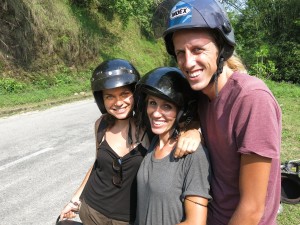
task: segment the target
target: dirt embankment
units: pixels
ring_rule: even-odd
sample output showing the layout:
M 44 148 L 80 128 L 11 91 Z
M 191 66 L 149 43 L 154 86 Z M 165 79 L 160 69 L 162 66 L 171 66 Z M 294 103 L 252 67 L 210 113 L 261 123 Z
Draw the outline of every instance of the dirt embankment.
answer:
M 24 68 L 28 67 L 34 59 L 34 52 L 36 52 L 35 40 L 36 40 L 33 24 L 32 17 L 30 11 L 27 7 L 22 1 L 18 0 L 4 0 L 0 2 L 0 58 L 1 62 L 0 67 L 2 70 L 1 72 L 8 73 L 5 75 L 11 76 L 12 71 L 24 67 Z
M 49 1 L 41 0 L 37 1 L 17 0 L 2 0 L 0 3 L 0 77 L 10 77 L 28 79 L 32 79 L 32 73 L 52 73 L 63 67 L 79 67 L 94 59 L 96 55 L 88 40 L 87 35 L 83 33 L 70 9 L 57 0 Z

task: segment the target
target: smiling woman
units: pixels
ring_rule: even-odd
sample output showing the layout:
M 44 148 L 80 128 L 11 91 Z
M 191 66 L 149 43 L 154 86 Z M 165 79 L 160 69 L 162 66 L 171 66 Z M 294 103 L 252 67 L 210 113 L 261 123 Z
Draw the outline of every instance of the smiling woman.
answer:
M 194 115 L 192 106 L 195 95 L 184 76 L 178 68 L 165 67 L 152 70 L 141 78 L 137 85 L 138 104 L 143 110 L 139 117 L 144 119 L 141 123 L 150 123 L 152 132 L 157 135 L 153 139 L 145 157 L 141 165 L 137 175 L 138 189 L 138 201 L 136 225 L 162 224 L 167 225 L 190 223 L 191 224 L 206 224 L 207 209 L 207 205 L 210 198 L 209 189 L 209 185 L 210 169 L 208 161 L 208 154 L 205 148 L 201 144 L 196 152 L 179 159 L 175 159 L 172 153 L 176 149 L 178 134 L 180 130 L 179 122 L 187 125 Z
M 120 59 L 113 59 L 101 63 L 94 71 L 91 80 L 91 84 L 94 97 L 99 109 L 103 115 L 95 122 L 96 150 L 96 158 L 94 163 L 90 168 L 80 187 L 77 190 L 71 200 L 64 208 L 61 213 L 60 219 L 67 218 L 72 218 L 76 216 L 75 211 L 79 211 L 79 215 L 83 224 L 95 224 L 100 225 L 110 223 L 118 225 L 132 224 L 135 218 L 136 204 L 136 174 L 140 164 L 146 151 L 144 145 L 148 146 L 147 136 L 143 136 L 143 140 L 137 139 L 145 133 L 141 129 L 141 134 L 137 132 L 134 114 L 134 101 L 133 94 L 136 82 L 139 80 L 140 76 L 138 72 L 130 62 Z
M 91 80 L 91 85 L 94 98 L 102 115 L 95 123 L 96 151 L 96 157 L 94 162 L 87 173 L 82 183 L 73 196 L 70 201 L 61 212 L 60 219 L 77 217 L 75 212 L 78 212 L 83 224 L 96 225 L 113 224 L 118 225 L 133 224 L 136 216 L 137 190 L 136 174 L 149 145 L 148 134 L 145 127 L 139 126 L 133 94 L 135 90 L 136 84 L 140 77 L 139 73 L 131 63 L 125 60 L 119 59 L 103 61 L 93 72 Z M 191 132 L 187 131 L 185 135 L 192 136 L 193 141 L 184 140 L 183 143 L 199 146 L 199 132 L 191 130 Z M 182 102 L 182 96 L 179 100 Z M 184 147 L 184 151 L 188 150 Z

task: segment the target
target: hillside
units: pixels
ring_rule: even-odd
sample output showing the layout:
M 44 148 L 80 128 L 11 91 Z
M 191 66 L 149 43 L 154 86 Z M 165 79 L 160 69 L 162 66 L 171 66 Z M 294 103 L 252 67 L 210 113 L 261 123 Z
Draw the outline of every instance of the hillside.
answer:
M 166 55 L 160 54 L 165 51 L 161 43 L 157 44 L 156 40 L 144 37 L 141 32 L 139 27 L 134 21 L 130 21 L 126 27 L 117 17 L 108 18 L 96 12 L 88 12 L 71 5 L 68 0 L 54 0 L 50 1 L 42 0 L 1 0 L 0 6 L 0 78 L 6 78 L 8 77 L 29 82 L 34 80 L 41 76 L 51 76 L 61 71 L 70 70 L 74 72 L 82 71 L 94 68 L 94 66 L 105 59 L 117 57 L 125 58 L 133 62 L 143 73 L 156 66 L 162 65 L 165 61 L 169 60 Z

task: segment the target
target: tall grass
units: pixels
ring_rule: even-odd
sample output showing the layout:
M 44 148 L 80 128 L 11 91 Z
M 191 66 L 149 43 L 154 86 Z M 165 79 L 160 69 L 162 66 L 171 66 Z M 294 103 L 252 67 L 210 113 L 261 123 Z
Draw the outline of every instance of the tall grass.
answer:
M 266 82 L 268 86 L 272 91 L 278 101 L 282 111 L 282 140 L 281 160 L 284 161 L 294 159 L 300 159 L 300 98 L 300 86 L 295 84 L 285 83 L 278 83 L 268 80 Z
M 298 85 L 287 83 L 277 83 L 269 80 L 265 80 L 268 86 L 272 91 L 278 101 L 282 111 L 282 135 L 281 158 L 281 163 L 289 160 L 300 160 L 300 86 Z M 283 204 L 283 212 L 279 215 L 277 220 L 279 225 L 300 225 L 300 204 L 296 205 Z

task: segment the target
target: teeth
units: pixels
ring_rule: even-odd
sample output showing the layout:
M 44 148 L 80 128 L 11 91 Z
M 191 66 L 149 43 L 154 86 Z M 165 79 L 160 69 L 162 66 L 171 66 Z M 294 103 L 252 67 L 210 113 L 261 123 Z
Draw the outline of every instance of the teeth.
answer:
M 120 109 L 115 109 L 115 111 L 119 112 L 123 112 L 127 109 L 123 108 L 118 108 Z
M 188 72 L 188 76 L 192 78 L 199 76 L 201 73 L 201 71 L 197 71 L 193 73 Z
M 160 125 L 164 123 L 163 121 L 153 121 L 153 124 L 156 125 Z

